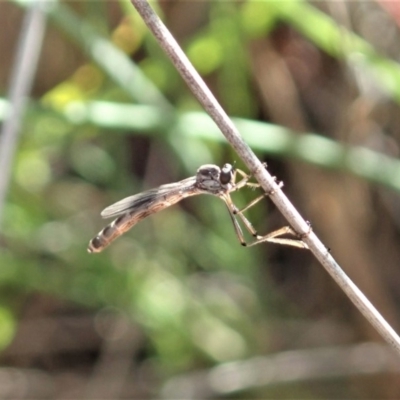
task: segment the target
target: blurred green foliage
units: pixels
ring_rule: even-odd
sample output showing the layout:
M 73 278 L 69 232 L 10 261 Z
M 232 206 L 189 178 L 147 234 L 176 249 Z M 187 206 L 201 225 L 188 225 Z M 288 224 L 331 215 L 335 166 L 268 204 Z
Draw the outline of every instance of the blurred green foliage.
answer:
M 99 255 L 86 254 L 87 243 L 103 226 L 98 212 L 114 201 L 147 188 L 194 175 L 198 166 L 208 163 L 221 165 L 238 159 L 203 112 L 145 28 L 128 2 L 112 3 L 120 16 L 115 27 L 108 26 L 108 7 L 94 7 L 90 1 L 76 7 L 68 3 L 55 3 L 47 11 L 54 30 L 63 31 L 65 46 L 73 46 L 78 53 L 75 70 L 41 94 L 30 106 L 16 160 L 4 219 L 0 257 L 0 284 L 7 297 L 0 311 L 0 346 L 4 348 L 10 341 L 21 305 L 14 299 L 37 292 L 47 293 L 92 308 L 114 307 L 121 310 L 142 327 L 151 345 L 153 356 L 168 375 L 197 366 L 207 366 L 257 355 L 268 347 L 268 321 L 278 313 L 271 306 L 286 307 L 260 270 L 266 264 L 262 248 L 243 249 L 237 241 L 228 214 L 221 202 L 212 197 L 194 198 L 145 220 Z M 341 169 L 399 190 L 399 162 L 365 149 L 346 147 L 333 140 L 312 134 L 300 136 L 283 127 L 257 121 L 260 111 L 251 84 L 251 70 L 246 53 L 247 42 L 267 35 L 282 22 L 289 24 L 320 50 L 338 59 L 358 56 L 392 98 L 398 102 L 399 68 L 397 64 L 377 54 L 367 42 L 342 28 L 329 17 L 307 2 L 269 2 L 247 1 L 242 4 L 233 2 L 210 2 L 207 23 L 184 39 L 183 46 L 194 65 L 214 85 L 227 112 L 232 115 L 246 140 L 262 157 L 267 154 L 284 159 L 297 159 L 326 168 Z M 250 212 L 250 218 L 261 232 L 267 231 L 268 205 Z M 250 189 L 234 195 L 235 203 L 243 205 L 256 195 Z M 3 101 L 0 113 L 3 119 L 7 103 Z

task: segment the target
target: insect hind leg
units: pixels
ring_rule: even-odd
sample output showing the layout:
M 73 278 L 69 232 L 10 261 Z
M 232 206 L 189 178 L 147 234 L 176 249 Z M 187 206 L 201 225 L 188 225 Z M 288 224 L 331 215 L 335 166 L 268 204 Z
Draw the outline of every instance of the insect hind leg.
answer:
M 264 242 L 274 243 L 283 245 L 287 245 L 299 248 L 309 249 L 308 245 L 302 240 L 303 237 L 297 233 L 289 226 L 285 226 L 279 229 L 262 236 L 257 235 L 256 240 L 246 246 L 250 247 Z M 295 239 L 289 238 L 281 238 L 281 236 L 286 234 L 296 237 Z
M 308 245 L 302 240 L 309 232 L 304 235 L 300 235 L 294 231 L 291 227 L 287 226 L 281 228 L 263 236 L 259 235 L 249 220 L 245 217 L 243 213 L 263 199 L 263 198 L 269 194 L 263 194 L 255 199 L 247 206 L 240 210 L 235 206 L 230 196 L 226 195 L 221 197 L 224 201 L 227 207 L 234 226 L 235 232 L 242 246 L 250 247 L 261 243 L 266 242 L 292 246 L 298 248 L 309 249 Z M 253 242 L 249 243 L 246 242 L 241 228 L 236 218 L 239 217 L 246 229 L 255 239 Z M 285 238 L 279 237 L 286 234 L 294 236 L 296 238 Z M 311 232 L 311 225 L 310 230 Z

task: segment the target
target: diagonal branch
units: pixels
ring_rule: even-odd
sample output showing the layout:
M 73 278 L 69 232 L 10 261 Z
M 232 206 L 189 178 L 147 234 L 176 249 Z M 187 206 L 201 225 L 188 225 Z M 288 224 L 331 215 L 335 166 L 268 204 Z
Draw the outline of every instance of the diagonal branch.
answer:
M 242 138 L 234 125 L 203 81 L 173 37 L 146 0 L 132 0 L 133 5 L 181 75 L 188 85 L 190 89 L 211 117 L 261 186 L 267 193 L 271 193 L 271 199 L 286 219 L 290 225 L 300 236 L 315 256 L 351 300 L 388 343 L 392 345 L 400 355 L 400 339 L 396 333 L 370 302 L 339 266 L 322 242 L 318 238 L 288 199 L 257 157 Z

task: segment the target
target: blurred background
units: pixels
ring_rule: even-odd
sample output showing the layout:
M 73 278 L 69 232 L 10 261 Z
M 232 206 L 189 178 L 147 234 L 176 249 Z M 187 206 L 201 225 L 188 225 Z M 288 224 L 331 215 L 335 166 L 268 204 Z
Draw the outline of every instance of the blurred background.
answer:
M 87 243 L 104 225 L 99 212 L 117 200 L 149 188 L 193 176 L 200 165 L 234 163 L 239 168 L 246 169 L 169 62 L 128 1 L 40 2 L 45 28 L 43 43 L 39 41 L 38 66 L 18 131 L 17 145 L 5 202 L 0 211 L 0 398 L 108 399 L 197 398 L 333 399 L 400 399 L 399 360 L 308 251 L 266 243 L 246 250 L 239 245 L 223 202 L 208 195 L 188 199 L 140 223 L 100 254 L 87 254 Z M 400 163 L 399 159 L 400 129 L 400 2 L 212 1 L 167 1 L 153 5 L 253 150 L 283 184 L 285 192 L 343 268 L 395 329 L 400 333 Z M 1 1 L 0 6 L 0 120 L 5 127 L 9 99 L 18 69 L 17 55 L 27 24 L 28 3 Z M 286 224 L 267 198 L 246 214 L 259 232 L 263 234 Z M 259 194 L 246 188 L 232 198 L 241 207 Z M 7 180 L 5 168 L 0 177 Z

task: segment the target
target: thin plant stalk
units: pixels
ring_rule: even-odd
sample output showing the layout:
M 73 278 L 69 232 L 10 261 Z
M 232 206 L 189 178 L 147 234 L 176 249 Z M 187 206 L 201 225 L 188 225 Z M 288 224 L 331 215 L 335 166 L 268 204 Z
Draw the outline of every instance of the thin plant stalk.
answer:
M 334 259 L 327 248 L 319 239 L 282 191 L 276 182 L 240 135 L 238 130 L 217 101 L 176 41 L 146 0 L 130 0 L 160 45 L 166 53 L 193 93 L 216 124 L 252 174 L 266 193 L 271 193 L 270 198 L 286 219 L 291 227 L 296 231 L 314 255 L 356 306 L 390 345 L 400 354 L 400 339 L 397 334 L 366 297 L 349 278 Z
M 46 19 L 41 7 L 40 1 L 34 1 L 26 13 L 23 22 L 21 30 L 21 36 L 18 44 L 16 57 L 13 65 L 8 97 L 10 105 L 3 125 L 0 134 L 0 227 L 2 220 L 5 200 L 11 176 L 11 171 L 18 140 L 18 136 L 27 102 L 28 94 L 31 89 L 43 40 L 46 22 Z

